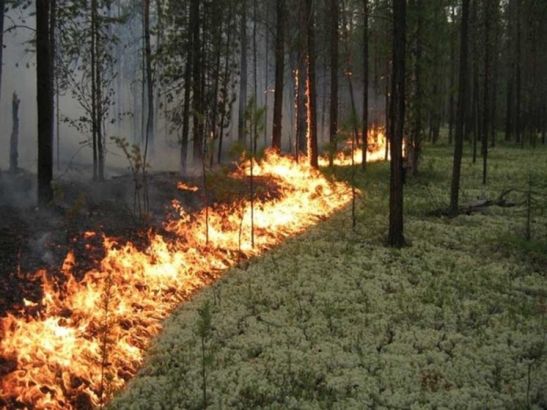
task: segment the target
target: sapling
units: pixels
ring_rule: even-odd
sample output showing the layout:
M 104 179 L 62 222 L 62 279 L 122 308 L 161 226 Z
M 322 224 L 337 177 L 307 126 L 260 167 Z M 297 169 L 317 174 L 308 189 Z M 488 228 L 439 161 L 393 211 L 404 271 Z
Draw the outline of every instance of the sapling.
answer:
M 207 348 L 207 344 L 211 338 L 213 329 L 212 322 L 212 310 L 210 302 L 207 300 L 198 310 L 198 315 L 196 331 L 197 336 L 201 339 L 201 365 L 202 387 L 202 391 L 203 409 L 207 408 L 207 368 L 211 361 L 212 357 Z

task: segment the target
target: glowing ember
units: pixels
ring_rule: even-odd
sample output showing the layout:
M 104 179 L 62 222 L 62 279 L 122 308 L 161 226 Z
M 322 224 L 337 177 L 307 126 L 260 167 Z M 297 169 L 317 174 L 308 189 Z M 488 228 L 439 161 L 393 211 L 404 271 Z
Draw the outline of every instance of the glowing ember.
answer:
M 367 162 L 373 162 L 380 161 L 385 159 L 386 146 L 388 142 L 383 131 L 382 130 L 370 129 L 368 135 Z M 351 139 L 345 142 L 343 149 L 335 155 L 333 163 L 337 166 L 352 166 L 351 149 Z M 354 164 L 361 164 L 362 162 L 363 152 L 361 148 L 356 146 L 354 152 Z M 329 166 L 329 157 L 328 155 L 320 157 L 319 162 L 319 166 Z

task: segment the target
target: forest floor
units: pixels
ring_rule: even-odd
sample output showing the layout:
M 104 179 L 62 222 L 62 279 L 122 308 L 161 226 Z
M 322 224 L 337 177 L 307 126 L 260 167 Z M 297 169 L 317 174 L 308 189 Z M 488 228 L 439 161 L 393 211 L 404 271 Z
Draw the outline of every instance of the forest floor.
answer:
M 329 408 L 547 408 L 546 314 L 547 310 L 547 216 L 546 211 L 547 148 L 533 150 L 499 146 L 490 152 L 488 184 L 483 188 L 481 160 L 472 165 L 468 151 L 463 162 L 462 204 L 482 198 L 496 199 L 505 189 L 518 189 L 507 197 L 518 205 L 511 207 L 492 206 L 453 218 L 442 217 L 437 211 L 448 203 L 452 150 L 447 146 L 426 147 L 419 176 L 408 178 L 405 188 L 405 233 L 409 246 L 399 250 L 385 247 L 390 172 L 386 163 L 370 164 L 365 174 L 347 169 L 334 170 L 339 177 L 354 181 L 362 192 L 357 202 L 357 228 L 352 232 L 349 209 L 241 267 L 230 270 L 220 280 L 177 309 L 165 323 L 164 331 L 156 340 L 140 373 L 110 406 L 114 409 L 204 409 L 204 397 L 209 408 L 251 408 L 306 409 Z M 523 203 L 530 179 L 532 183 L 531 240 L 525 240 L 526 207 Z

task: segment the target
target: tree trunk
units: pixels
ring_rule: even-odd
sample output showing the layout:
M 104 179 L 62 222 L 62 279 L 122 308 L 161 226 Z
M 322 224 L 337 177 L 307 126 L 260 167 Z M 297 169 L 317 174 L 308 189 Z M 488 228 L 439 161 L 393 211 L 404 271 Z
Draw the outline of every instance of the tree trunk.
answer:
M 192 100 L 193 122 L 193 158 L 194 162 L 203 160 L 203 119 L 202 90 L 202 83 L 201 72 L 204 68 L 202 67 L 201 54 L 200 27 L 200 0 L 192 0 L 190 14 L 190 34 L 192 38 L 192 83 L 193 95 Z
M 3 45 L 4 23 L 5 4 L 5 0 L 0 0 L 0 97 L 1 99 L 2 84 L 3 62 L 3 50 L 4 46 Z
M 240 64 L 239 100 L 238 125 L 238 139 L 240 144 L 245 144 L 246 138 L 245 116 L 247 101 L 247 87 L 248 81 L 247 76 L 248 72 L 247 63 L 247 18 L 246 9 L 247 7 L 246 0 L 244 0 L 242 6 L 242 12 L 240 26 L 240 45 L 241 49 Z
M 489 2 L 485 2 L 483 11 L 484 31 L 484 62 L 483 105 L 483 123 L 481 141 L 481 150 L 483 161 L 483 171 L 482 182 L 485 186 L 487 178 L 487 162 L 489 137 L 490 103 L 489 87 L 490 77 L 490 20 L 492 16 L 490 15 L 491 11 L 489 6 Z
M 330 46 L 330 61 L 331 65 L 330 78 L 330 111 L 329 118 L 330 122 L 329 133 L 329 141 L 330 145 L 329 154 L 329 164 L 332 168 L 333 164 L 334 155 L 337 149 L 338 117 L 338 85 L 339 55 L 339 9 L 338 0 L 330 0 L 331 25 Z
M 390 149 L 391 157 L 390 200 L 389 230 L 388 239 L 389 247 L 403 247 L 405 243 L 403 232 L 403 178 L 402 145 L 404 129 L 405 101 L 405 62 L 406 40 L 406 0 L 393 0 L 393 57 L 391 101 L 391 116 L 390 133 L 391 145 Z
M 516 136 L 516 142 L 524 146 L 524 138 L 522 126 L 521 99 L 522 88 L 521 79 L 521 32 L 520 9 L 520 1 L 515 1 L 516 15 L 516 51 L 515 66 L 516 70 L 515 77 L 516 81 L 515 88 L 516 86 L 515 107 L 515 119 L 514 128 Z
M 10 172 L 14 173 L 18 171 L 18 148 L 19 126 L 19 118 L 18 113 L 20 101 L 15 92 L 14 91 L 12 102 L 12 131 L 10 139 L 10 163 L 9 168 Z
M 98 180 L 98 162 L 97 139 L 97 125 L 96 121 L 97 115 L 97 110 L 96 91 L 97 87 L 95 66 L 97 58 L 96 53 L 96 36 L 95 34 L 96 26 L 95 22 L 96 18 L 96 0 L 92 0 L 91 5 L 91 45 L 90 49 L 91 75 L 91 117 L 92 138 L 93 160 L 93 181 Z
M 102 122 L 103 118 L 102 83 L 101 47 L 100 40 L 100 21 L 98 13 L 98 0 L 93 0 L 92 3 L 93 10 L 92 11 L 94 28 L 95 42 L 94 40 L 95 50 L 95 67 L 96 89 L 95 87 L 96 94 L 95 98 L 96 102 L 96 116 L 94 120 L 96 124 L 97 151 L 98 157 L 98 175 L 97 177 L 99 181 L 104 181 L 105 156 L 105 150 L 104 146 Z
M 362 169 L 366 169 L 368 145 L 368 136 L 369 120 L 368 116 L 369 102 L 369 44 L 369 17 L 368 0 L 363 0 L 364 23 L 363 30 L 363 103 L 362 126 Z
M 451 14 L 451 24 L 452 28 L 450 38 L 450 72 L 449 95 L 449 133 L 448 137 L 449 141 L 449 145 L 453 143 L 454 126 L 454 122 L 455 100 L 454 96 L 456 64 L 456 46 L 455 11 L 455 7 L 453 7 Z
M 305 1 L 300 1 L 298 10 L 299 16 L 298 45 L 297 56 L 297 71 L 295 75 L 296 86 L 295 91 L 296 119 L 296 151 L 297 161 L 301 153 L 307 153 L 307 141 L 306 94 L 306 80 L 307 76 L 306 57 L 306 39 L 305 30 L 307 22 Z
M 154 100 L 154 89 L 152 67 L 152 59 L 150 33 L 150 0 L 143 0 L 143 19 L 145 55 L 146 80 L 147 90 L 147 116 L 144 155 L 145 162 L 147 156 L 149 145 L 154 145 L 154 115 L 155 111 Z
M 285 55 L 284 48 L 284 32 L 285 10 L 285 0 L 277 0 L 276 5 L 277 12 L 276 23 L 276 48 L 275 83 L 274 106 L 273 121 L 272 144 L 272 149 L 281 150 L 282 126 L 283 96 L 284 80 L 284 59 Z
M 312 4 L 314 0 L 305 0 L 306 4 L 306 14 L 308 18 L 307 25 L 307 70 L 306 93 L 308 101 L 307 107 L 308 121 L 307 139 L 308 155 L 309 162 L 312 167 L 318 168 L 318 151 L 317 134 L 316 101 L 316 86 L 315 65 L 314 12 Z
M 51 184 L 53 173 L 53 111 L 52 102 L 53 96 L 52 79 L 53 71 L 51 55 L 51 36 L 49 15 L 50 7 L 50 2 L 47 0 L 36 0 L 36 26 L 37 88 L 38 132 L 38 204 L 41 206 L 47 206 L 53 199 L 53 193 Z
M 460 46 L 460 64 L 459 71 L 458 94 L 457 110 L 454 151 L 450 203 L 450 213 L 454 216 L 458 214 L 459 200 L 459 192 L 461 167 L 463 148 L 464 130 L 465 108 L 467 97 L 468 80 L 467 76 L 468 70 L 468 41 L 469 7 L 469 0 L 463 0 L 462 7 Z
M 418 165 L 421 148 L 421 140 L 424 132 L 423 128 L 424 98 L 422 91 L 422 51 L 423 47 L 422 43 L 423 21 L 423 5 L 419 0 L 415 0 L 412 4 L 415 6 L 415 13 L 418 13 L 417 22 L 415 56 L 414 73 L 415 88 L 414 99 L 414 122 L 411 130 L 410 139 L 410 143 L 408 149 L 410 170 L 412 174 L 418 173 Z M 435 107 L 432 107 L 430 115 L 430 130 L 433 131 L 435 118 L 434 117 Z M 435 143 L 434 133 L 431 131 L 432 141 Z M 433 94 L 436 95 L 435 88 Z
M 184 99 L 182 115 L 182 125 L 181 148 L 180 154 L 181 168 L 181 175 L 186 176 L 187 171 L 188 153 L 189 133 L 190 123 L 189 125 L 190 109 L 190 103 L 192 80 L 192 52 L 193 48 L 192 41 L 192 37 L 188 35 L 186 54 L 186 60 L 184 76 Z M 190 19 L 188 19 L 188 27 L 190 24 Z

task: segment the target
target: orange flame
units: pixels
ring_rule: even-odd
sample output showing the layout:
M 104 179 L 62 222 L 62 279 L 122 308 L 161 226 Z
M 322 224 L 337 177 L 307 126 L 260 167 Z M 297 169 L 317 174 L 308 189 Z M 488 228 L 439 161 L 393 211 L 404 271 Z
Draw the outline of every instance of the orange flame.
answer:
M 175 202 L 181 219 L 166 221 L 165 227 L 176 239 L 168 239 L 153 233 L 149 234 L 150 244 L 145 251 L 138 250 L 132 243 L 121 245 L 107 236 L 103 240 L 106 255 L 98 267 L 87 272 L 81 281 L 75 281 L 72 271 L 76 261 L 73 252 L 68 254 L 61 270 L 66 280 L 57 282 L 55 276 L 41 270 L 37 273 L 43 281 L 43 293 L 38 316 L 23 313 L 0 318 L 0 363 L 8 363 L 9 370 L 0 380 L 0 406 L 21 405 L 39 409 L 65 409 L 101 405 L 137 371 L 152 337 L 159 332 L 162 320 L 193 291 L 209 283 L 242 258 L 257 255 L 278 244 L 285 238 L 300 232 L 346 205 L 351 199 L 351 191 L 345 183 L 327 180 L 322 174 L 306 164 L 298 164 L 291 159 L 269 151 L 264 160 L 254 164 L 254 175 L 272 178 L 279 186 L 280 196 L 274 199 L 256 199 L 254 212 L 255 246 L 251 248 L 250 239 L 251 213 L 248 201 L 208 209 L 208 224 L 205 210 L 193 215 L 188 214 Z M 248 161 L 235 172 L 240 176 L 249 174 L 250 165 Z
M 377 162 L 385 159 L 385 153 L 388 142 L 383 130 L 370 129 L 368 135 L 367 162 Z M 351 138 L 344 143 L 344 147 L 335 155 L 333 164 L 337 166 L 352 166 L 351 145 Z M 361 146 L 355 146 L 353 158 L 354 160 L 354 164 L 362 164 L 363 151 Z M 319 163 L 320 166 L 329 166 L 329 159 L 328 155 L 320 156 Z
M 191 185 L 181 181 L 177 185 L 177 189 L 182 191 L 197 192 L 199 189 L 199 187 Z

